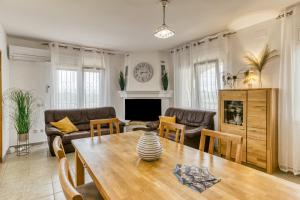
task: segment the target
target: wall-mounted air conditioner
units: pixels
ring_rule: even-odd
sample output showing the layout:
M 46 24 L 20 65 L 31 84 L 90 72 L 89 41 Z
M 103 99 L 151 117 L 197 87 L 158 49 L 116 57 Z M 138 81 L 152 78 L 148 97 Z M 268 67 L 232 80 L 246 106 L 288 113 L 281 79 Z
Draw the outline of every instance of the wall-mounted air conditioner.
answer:
M 50 51 L 46 49 L 42 49 L 25 47 L 10 45 L 9 48 L 9 59 L 14 60 L 24 61 L 35 62 L 50 62 L 51 58 L 50 55 Z

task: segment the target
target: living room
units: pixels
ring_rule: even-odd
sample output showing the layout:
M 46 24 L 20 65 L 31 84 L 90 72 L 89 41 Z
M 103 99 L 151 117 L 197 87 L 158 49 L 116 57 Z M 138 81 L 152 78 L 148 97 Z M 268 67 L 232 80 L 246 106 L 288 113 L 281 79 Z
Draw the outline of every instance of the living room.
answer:
M 300 199 L 300 165 L 298 141 L 298 113 L 300 49 L 300 5 L 298 0 L 258 0 L 243 2 L 231 0 L 225 2 L 217 0 L 212 1 L 146 0 L 50 1 L 29 0 L 22 2 L 15 0 L 0 0 L 1 99 L 3 103 L 0 112 L 0 199 L 212 199 Z M 273 189 L 268 185 L 277 185 Z

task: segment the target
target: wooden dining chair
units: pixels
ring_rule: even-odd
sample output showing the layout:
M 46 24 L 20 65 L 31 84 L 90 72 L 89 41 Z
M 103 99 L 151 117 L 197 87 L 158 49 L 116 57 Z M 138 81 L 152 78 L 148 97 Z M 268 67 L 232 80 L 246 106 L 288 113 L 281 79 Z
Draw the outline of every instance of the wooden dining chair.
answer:
M 93 182 L 86 184 L 78 186 L 80 187 L 75 187 L 73 183 L 73 180 L 68 175 L 70 172 L 69 164 L 66 158 L 62 158 L 60 161 L 59 166 L 59 178 L 62 189 L 66 199 L 69 200 L 101 200 L 103 199 L 96 186 Z
M 53 141 L 53 149 L 57 159 L 60 160 L 62 158 L 66 157 L 63 145 L 62 144 L 62 140 L 60 136 L 56 136 Z
M 161 121 L 160 126 L 159 134 L 161 137 L 168 138 L 169 134 L 170 134 L 170 130 L 172 131 L 174 130 L 176 135 L 175 136 L 175 142 L 178 143 L 179 141 L 179 135 L 180 137 L 180 144 L 184 144 L 185 126 L 185 125 L 174 123 L 166 122 L 162 122 Z
M 60 136 L 56 136 L 53 141 L 53 146 L 54 152 L 58 161 L 59 161 L 63 158 L 66 158 L 66 155 L 63 147 L 61 138 Z M 69 174 L 68 174 L 70 181 L 71 179 L 72 184 L 73 184 L 71 172 L 69 170 Z
M 210 137 L 209 147 L 209 151 L 207 151 L 211 154 L 214 154 L 214 149 L 215 139 L 217 139 L 226 143 L 226 159 L 231 160 L 231 156 L 232 144 L 236 144 L 236 151 L 235 158 L 235 162 L 240 163 L 241 163 L 242 157 L 242 146 L 243 140 L 242 136 L 216 131 L 205 129 L 204 128 L 201 132 L 201 136 L 200 143 L 199 147 L 200 151 L 204 151 L 206 139 L 206 137 Z
M 90 120 L 90 129 L 91 137 L 94 137 L 94 129 L 95 125 L 97 128 L 97 132 L 98 136 L 101 136 L 101 126 L 104 124 L 108 124 L 109 126 L 110 135 L 111 134 L 113 134 L 113 130 L 114 130 L 113 126 L 115 126 L 117 135 L 119 132 L 120 134 L 120 129 L 119 124 L 120 122 L 118 118 L 112 118 L 108 119 L 102 119 Z

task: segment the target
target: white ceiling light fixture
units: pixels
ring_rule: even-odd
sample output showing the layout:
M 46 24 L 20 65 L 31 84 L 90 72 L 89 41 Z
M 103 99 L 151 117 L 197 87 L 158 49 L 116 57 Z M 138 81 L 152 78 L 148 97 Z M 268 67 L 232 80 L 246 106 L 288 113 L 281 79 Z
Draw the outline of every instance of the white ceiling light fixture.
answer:
M 161 39 L 166 39 L 171 37 L 175 35 L 175 32 L 168 27 L 165 22 L 165 12 L 166 6 L 169 1 L 167 0 L 161 0 L 162 5 L 163 9 L 163 24 L 155 31 L 154 36 Z

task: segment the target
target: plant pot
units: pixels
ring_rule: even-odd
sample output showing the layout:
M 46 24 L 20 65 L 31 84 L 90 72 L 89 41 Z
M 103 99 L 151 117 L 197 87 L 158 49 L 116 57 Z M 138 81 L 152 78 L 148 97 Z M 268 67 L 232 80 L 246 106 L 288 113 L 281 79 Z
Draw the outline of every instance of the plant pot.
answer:
M 29 134 L 27 133 L 23 134 L 18 134 L 18 138 L 20 142 L 24 142 L 28 140 Z
M 137 151 L 138 155 L 142 160 L 149 161 L 153 161 L 159 159 L 162 153 L 162 147 L 159 138 L 155 132 L 145 132 L 140 138 L 137 145 Z

